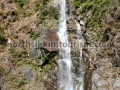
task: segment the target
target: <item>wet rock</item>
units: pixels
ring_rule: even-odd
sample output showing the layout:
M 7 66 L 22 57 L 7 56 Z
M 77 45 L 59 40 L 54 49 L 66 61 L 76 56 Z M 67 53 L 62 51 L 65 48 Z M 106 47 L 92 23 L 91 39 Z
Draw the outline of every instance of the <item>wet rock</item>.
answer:
M 84 23 L 81 19 L 80 24 L 84 26 L 85 26 L 85 21 Z
M 67 24 L 69 32 L 70 31 L 74 31 L 74 33 L 77 28 L 77 24 L 76 26 L 75 20 L 67 20 Z

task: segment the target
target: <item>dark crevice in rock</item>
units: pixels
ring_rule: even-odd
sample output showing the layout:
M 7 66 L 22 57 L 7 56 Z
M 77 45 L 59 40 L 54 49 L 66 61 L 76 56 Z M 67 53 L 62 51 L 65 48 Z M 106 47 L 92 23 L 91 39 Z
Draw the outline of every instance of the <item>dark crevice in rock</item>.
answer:
M 84 86 L 85 90 L 92 90 L 92 76 L 93 70 L 91 70 L 89 69 L 85 74 L 85 80 L 84 78 L 85 82 Z

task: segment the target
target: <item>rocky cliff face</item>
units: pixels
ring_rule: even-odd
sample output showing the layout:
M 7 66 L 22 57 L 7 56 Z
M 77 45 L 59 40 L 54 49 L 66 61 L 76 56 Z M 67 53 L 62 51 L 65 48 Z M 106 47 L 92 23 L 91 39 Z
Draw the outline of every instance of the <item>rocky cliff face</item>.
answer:
M 73 4 L 75 8 L 73 8 L 73 15 L 81 24 L 82 26 L 83 36 L 85 40 L 85 42 L 88 46 L 92 44 L 93 45 L 92 47 L 86 48 L 83 49 L 83 55 L 85 70 L 85 90 L 118 90 L 120 89 L 119 84 L 119 62 L 120 58 L 119 53 L 119 41 L 118 39 L 120 35 L 120 29 L 119 25 L 120 21 L 119 19 L 120 5 L 118 0 L 111 1 L 109 0 L 100 0 L 96 1 L 84 0 L 77 1 L 79 0 L 73 0 Z M 85 27 L 81 22 L 84 21 L 85 23 Z M 99 45 L 94 45 L 96 43 L 102 44 L 97 47 Z M 105 44 L 105 43 L 107 43 L 106 47 Z M 84 57 L 87 56 L 89 57 Z M 117 36 L 117 40 L 116 38 Z
M 56 34 L 58 19 L 58 9 L 56 5 L 58 4 L 53 1 L 45 0 L 10 0 L 4 1 L 6 0 L 1 0 L 0 3 L 0 90 L 56 90 L 57 83 L 57 79 L 56 74 L 57 70 L 56 61 L 58 57 L 58 53 L 57 48 L 49 48 L 49 42 L 54 42 L 58 41 Z
M 58 70 L 56 62 L 58 58 L 58 48 L 49 48 L 49 43 L 46 44 L 46 42 L 50 42 L 55 43 L 59 40 L 56 33 L 57 32 L 59 15 L 59 2 L 56 0 L 55 1 L 51 0 L 10 0 L 4 1 L 6 0 L 1 0 L 0 3 L 0 90 L 57 90 L 57 72 Z M 83 48 L 83 54 L 85 77 L 84 79 L 85 83 L 85 90 L 120 90 L 120 77 L 119 73 L 120 61 L 120 0 L 92 0 L 94 1 L 86 0 L 67 0 L 67 13 L 70 19 L 67 21 L 69 40 L 71 43 L 76 42 L 77 37 L 76 32 L 77 27 L 75 21 L 75 20 L 81 23 L 82 33 L 86 47 Z M 74 78 L 76 78 L 79 74 L 79 65 L 78 61 L 79 53 L 78 48 L 73 48 L 72 50 L 73 70 L 71 70 L 75 73 Z M 101 45 L 100 48 L 97 44 L 95 47 L 87 47 L 96 43 Z M 39 45 L 37 45 L 38 42 L 43 42 Z M 107 43 L 107 46 L 104 45 Z

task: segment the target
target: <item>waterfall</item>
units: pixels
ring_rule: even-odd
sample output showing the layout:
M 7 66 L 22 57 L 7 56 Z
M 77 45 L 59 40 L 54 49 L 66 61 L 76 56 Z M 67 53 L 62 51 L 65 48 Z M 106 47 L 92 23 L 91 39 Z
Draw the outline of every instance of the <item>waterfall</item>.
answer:
M 84 90 L 84 74 L 83 65 L 82 52 L 82 48 L 84 47 L 80 47 L 84 42 L 83 43 L 82 31 L 81 33 L 81 28 L 80 24 L 76 21 L 75 20 L 77 27 L 77 43 L 79 43 L 79 48 L 80 54 L 79 58 L 80 66 L 80 74 L 79 79 L 80 77 L 79 81 L 80 85 L 76 85 L 76 89 L 74 90 Z
M 71 49 L 70 48 L 70 44 L 68 40 L 67 33 L 66 18 L 67 18 L 66 15 L 66 0 L 61 0 L 60 3 L 60 10 L 61 8 L 60 12 L 60 16 L 59 31 L 57 33 L 59 37 L 60 41 L 59 50 L 59 58 L 58 63 L 59 71 L 58 76 L 59 82 L 59 86 L 58 90 L 73 90 L 73 82 L 72 78 L 71 71 L 72 64 L 70 56 Z
M 59 86 L 58 90 L 84 90 L 84 72 L 83 67 L 82 52 L 82 47 L 79 47 L 80 53 L 79 59 L 80 65 L 80 74 L 78 78 L 79 83 L 74 86 L 73 85 L 74 82 L 72 76 L 71 70 L 72 66 L 71 55 L 71 49 L 70 45 L 71 47 L 69 40 L 68 41 L 67 31 L 67 27 L 66 22 L 67 18 L 66 11 L 66 0 L 61 0 L 60 3 L 60 16 L 59 29 L 57 33 L 59 37 L 59 55 L 58 66 L 59 70 L 58 75 L 58 80 Z M 81 44 L 82 42 L 83 44 L 83 39 L 81 31 L 81 27 L 79 23 L 76 20 L 77 30 L 77 43 Z

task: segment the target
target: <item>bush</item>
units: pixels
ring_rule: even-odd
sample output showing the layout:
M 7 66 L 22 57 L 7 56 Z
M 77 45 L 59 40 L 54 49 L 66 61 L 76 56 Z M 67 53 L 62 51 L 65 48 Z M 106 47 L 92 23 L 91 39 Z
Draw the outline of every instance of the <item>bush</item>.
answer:
M 105 8 L 108 6 L 109 1 L 107 0 L 96 0 L 98 1 L 94 0 L 93 1 L 89 0 L 85 0 L 83 1 L 84 0 L 80 1 L 80 4 L 82 8 L 80 9 L 79 13 L 84 15 L 85 16 L 90 10 L 91 14 L 91 17 L 88 21 L 87 26 L 88 28 L 92 27 L 90 28 L 94 28 L 94 31 L 96 29 L 96 25 L 99 27 L 103 26 L 106 19 L 105 20 L 106 13 L 108 10 L 107 9 L 109 8 Z M 73 0 L 75 2 L 79 2 L 77 0 Z M 86 17 L 85 17 L 83 18 L 88 18 Z
M 0 36 L 0 45 L 5 45 L 7 41 L 7 40 L 4 36 Z
M 14 22 L 18 19 L 17 15 L 13 15 L 12 18 L 13 23 Z
M 22 88 L 18 88 L 18 90 L 25 90 Z
M 41 11 L 38 19 L 39 19 L 38 22 L 38 24 L 44 24 L 46 19 L 51 19 L 49 20 L 54 19 L 58 20 L 58 13 L 57 9 L 51 6 L 52 7 L 46 8 L 45 8 Z
M 40 5 L 41 4 L 37 3 L 34 8 L 34 11 L 38 11 L 40 9 Z
M 0 27 L 0 36 L 3 36 L 4 34 L 4 28 Z
M 40 3 L 36 3 L 35 8 L 34 6 L 34 10 L 35 12 L 43 9 L 43 7 Z
M 13 51 L 12 53 L 12 57 L 15 58 L 21 58 L 19 57 L 23 58 L 27 58 L 28 54 L 27 56 L 27 51 L 25 50 L 21 50 L 23 51 Z
M 48 16 L 55 18 L 53 19 L 58 19 L 58 11 L 56 10 L 57 9 L 51 6 L 48 10 L 49 10 L 48 13 L 49 15 Z
M 120 21 L 120 14 L 119 14 L 117 19 Z
M 40 33 L 38 32 L 31 31 L 33 30 L 31 28 L 30 33 L 30 38 L 34 39 L 33 40 L 37 39 L 40 35 Z
M 78 8 L 80 5 L 80 0 L 73 0 L 73 4 L 75 8 Z
M 1 44 L 5 45 L 7 41 L 7 40 L 4 36 L 4 28 L 0 27 L 0 46 Z
M 0 76 L 4 75 L 5 73 L 5 72 L 4 68 L 0 66 Z
M 51 0 L 42 0 L 43 4 L 44 5 L 48 4 L 46 3 L 50 1 Z
M 22 78 L 20 78 L 18 82 L 18 87 L 20 87 L 25 84 L 26 84 L 25 80 Z M 18 90 L 24 90 L 22 88 Z
M 25 0 L 15 0 L 16 5 L 17 3 L 18 8 L 22 8 L 25 4 Z

